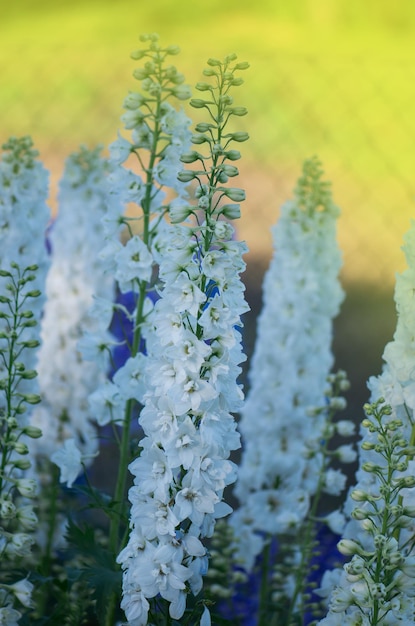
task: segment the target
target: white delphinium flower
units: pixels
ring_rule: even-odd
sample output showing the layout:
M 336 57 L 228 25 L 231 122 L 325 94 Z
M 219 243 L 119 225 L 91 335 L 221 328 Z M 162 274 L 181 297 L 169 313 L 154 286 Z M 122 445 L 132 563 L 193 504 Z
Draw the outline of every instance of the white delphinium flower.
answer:
M 348 520 L 338 548 L 341 553 L 352 558 L 337 574 L 338 581 L 334 580 L 329 593 L 328 585 L 318 591 L 321 596 L 329 599 L 329 612 L 320 625 L 359 623 L 352 620 L 359 614 L 362 624 L 375 625 L 415 624 L 414 597 L 415 576 L 413 539 L 415 528 L 415 460 L 415 422 L 413 397 L 415 392 L 415 347 L 413 343 L 415 302 L 415 221 L 405 238 L 404 251 L 409 268 L 397 277 L 395 296 L 398 319 L 393 341 L 387 344 L 383 356 L 385 363 L 381 376 L 369 378 L 372 404 L 364 406 L 367 417 L 362 421 L 359 463 L 355 485 L 350 491 L 344 507 Z
M 134 76 L 141 84 L 141 93 L 130 93 L 124 101 L 125 113 L 122 117 L 125 129 L 131 132 L 131 140 L 121 135 L 110 147 L 111 172 L 108 178 L 108 189 L 112 200 L 104 217 L 105 243 L 98 256 L 104 273 L 115 278 L 118 302 L 112 306 L 116 322 L 121 319 L 117 350 L 123 351 L 123 364 L 118 364 L 114 350 L 111 378 L 96 387 L 89 399 L 89 408 L 99 426 L 111 424 L 119 447 L 119 462 L 112 504 L 108 509 L 110 520 L 108 548 L 115 557 L 124 546 L 122 526 L 127 512 L 124 504 L 128 465 L 131 459 L 132 422 L 137 415 L 146 388 L 145 381 L 147 368 L 143 335 L 145 327 L 150 326 L 153 313 L 153 301 L 157 296 L 157 264 L 153 244 L 162 229 L 170 227 L 165 218 L 171 207 L 178 207 L 186 203 L 188 184 L 177 179 L 182 166 L 179 156 L 190 148 L 190 120 L 182 111 L 175 108 L 177 101 L 187 99 L 191 93 L 183 83 L 184 78 L 169 62 L 171 56 L 179 51 L 174 45 L 164 48 L 159 44 L 157 35 L 141 36 L 146 48 L 131 54 L 134 59 L 146 59 L 144 67 L 134 70 Z M 106 325 L 102 323 L 101 312 L 110 308 L 102 304 L 94 309 L 98 319 L 98 332 L 84 337 L 79 344 L 83 356 L 100 362 L 100 352 L 110 349 Z M 173 576 L 166 571 L 163 580 L 166 597 L 175 597 L 178 575 L 184 566 L 176 567 L 178 546 L 172 544 L 170 549 L 157 552 L 158 563 L 175 572 Z M 167 508 L 156 508 L 148 501 L 144 511 L 150 525 L 154 525 L 154 515 L 159 529 L 174 527 L 175 515 Z M 116 593 L 109 597 L 104 611 L 107 625 L 115 622 Z M 163 472 L 162 465 L 158 470 L 158 458 L 153 458 L 150 452 L 148 471 Z M 153 581 L 147 578 L 145 588 L 147 593 L 151 593 Z M 140 589 L 136 597 L 144 597 Z M 129 299 L 131 306 L 123 304 Z M 65 467 L 70 470 L 69 462 Z M 162 380 L 163 374 L 157 376 Z
M 45 235 L 50 216 L 50 211 L 47 204 L 49 176 L 47 171 L 37 159 L 38 153 L 33 147 L 33 143 L 30 137 L 12 138 L 2 146 L 3 152 L 0 162 L 0 268 L 10 271 L 10 263 L 15 263 L 22 269 L 34 264 L 38 266 L 30 285 L 32 291 L 39 291 L 40 295 L 30 301 L 34 320 L 39 320 L 45 300 L 45 280 L 49 265 L 48 253 L 45 243 Z M 20 381 L 20 390 L 28 393 L 37 391 L 37 381 L 32 378 Z M 36 369 L 37 350 L 29 350 L 26 355 L 25 366 L 29 369 Z M 27 340 L 39 340 L 39 325 L 34 325 L 30 328 L 28 322 L 25 333 Z M 0 339 L 0 351 L 5 340 Z M 0 376 L 4 370 L 0 361 Z
M 42 344 L 39 354 L 38 369 L 42 403 L 34 415 L 34 423 L 44 430 L 44 436 L 32 446 L 32 452 L 38 456 L 48 458 L 69 439 L 73 439 L 73 443 L 80 454 L 92 458 L 97 449 L 98 443 L 94 425 L 95 416 L 91 415 L 88 404 L 88 395 L 105 381 L 109 358 L 103 360 L 107 367 L 97 367 L 96 363 L 83 360 L 77 346 L 83 331 L 98 332 L 97 323 L 89 313 L 94 298 L 112 300 L 114 295 L 114 282 L 111 276 L 103 275 L 98 255 L 104 244 L 104 229 L 101 221 L 109 202 L 105 181 L 108 170 L 108 162 L 100 156 L 100 148 L 90 150 L 83 147 L 67 159 L 63 176 L 60 184 L 58 214 L 49 233 L 52 263 L 47 277 L 46 288 L 47 301 L 45 305 L 42 321 Z M 105 321 L 111 321 L 112 306 Z
M 257 339 L 249 375 L 251 386 L 243 408 L 240 426 L 244 446 L 235 492 L 241 504 L 231 521 L 237 538 L 242 531 L 244 539 L 237 542 L 238 562 L 250 571 L 267 534 L 278 534 L 298 530 L 309 509 L 311 496 L 316 492 L 322 461 L 319 447 L 326 421 L 325 413 L 317 410 L 310 416 L 310 408 L 324 406 L 328 375 L 333 362 L 331 347 L 333 317 L 338 313 L 343 294 L 338 279 L 341 260 L 335 234 L 339 210 L 333 203 L 327 183 L 322 182 L 320 165 L 315 158 L 305 162 L 302 176 L 295 191 L 295 198 L 282 207 L 280 217 L 273 230 L 274 255 L 264 280 L 263 293 L 264 305 L 258 321 Z M 343 487 L 345 476 L 338 471 L 330 470 L 324 490 L 331 494 Z M 264 503 L 258 508 L 259 500 Z
M 4 624 L 16 624 L 22 613 L 12 608 L 17 601 L 17 609 L 30 606 L 32 586 L 28 581 L 10 582 L 21 575 L 21 569 L 27 567 L 30 560 L 37 518 L 31 503 L 37 494 L 38 484 L 25 473 L 32 467 L 28 453 L 30 439 L 40 437 L 42 432 L 31 424 L 31 410 L 39 401 L 35 367 L 39 342 L 39 321 L 44 300 L 43 294 L 48 263 L 45 234 L 50 215 L 46 202 L 48 191 L 48 174 L 38 160 L 30 137 L 12 138 L 4 145 L 0 166 L 0 416 L 0 579 L 9 583 L 0 585 L 0 618 Z
M 236 57 L 231 54 L 223 63 L 211 59 L 208 76 L 215 76 L 217 87 L 210 87 L 216 104 L 206 103 L 216 124 L 199 124 L 192 142 L 209 144 L 211 151 L 206 157 L 192 151 L 181 156 L 184 163 L 203 162 L 201 171 L 184 171 L 178 176 L 181 181 L 197 180 L 198 209 L 187 209 L 194 217 L 181 224 L 166 225 L 160 228 L 153 247 L 153 254 L 157 258 L 162 287 L 152 315 L 144 330 L 148 354 L 146 368 L 146 391 L 139 421 L 146 437 L 140 442 L 142 453 L 128 466 L 135 479 L 128 495 L 132 504 L 129 541 L 117 558 L 124 571 L 122 606 L 130 623 L 140 626 L 153 619 L 153 597 L 167 600 L 170 617 L 179 620 L 184 615 L 188 591 L 197 596 L 202 587 L 202 578 L 207 568 L 206 550 L 200 539 L 212 536 L 216 520 L 232 511 L 223 500 L 224 489 L 236 479 L 235 465 L 229 460 L 230 452 L 240 446 L 232 413 L 241 408 L 242 394 L 237 379 L 244 356 L 241 348 L 240 317 L 247 309 L 239 276 L 244 267 L 242 255 L 247 249 L 243 243 L 232 241 L 233 229 L 229 224 L 222 226 L 220 198 L 227 195 L 225 167 L 233 134 L 223 135 L 223 129 L 232 111 L 231 98 L 223 95 L 216 100 L 216 93 L 225 94 L 233 83 L 235 70 L 245 68 L 246 64 L 232 64 Z M 206 606 L 201 616 L 201 624 L 210 624 L 210 614 Z M 217 138 L 229 137 L 222 147 Z M 198 109 L 202 100 L 190 101 Z M 247 139 L 247 134 L 240 133 L 240 141 Z M 205 83 L 196 85 L 203 92 Z M 211 167 L 206 167 L 207 159 L 211 159 Z M 173 207 L 174 223 L 178 215 Z M 244 192 L 238 189 L 240 200 Z M 233 166 L 232 175 L 238 170 Z

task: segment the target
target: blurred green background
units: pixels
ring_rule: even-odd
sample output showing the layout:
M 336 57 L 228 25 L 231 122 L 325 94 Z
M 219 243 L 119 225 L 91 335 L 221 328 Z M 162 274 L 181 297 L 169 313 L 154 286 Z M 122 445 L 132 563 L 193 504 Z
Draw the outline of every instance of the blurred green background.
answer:
M 246 280 L 252 313 L 248 320 L 248 344 L 252 346 L 255 315 L 260 306 L 260 283 L 271 252 L 270 225 L 276 221 L 280 204 L 290 197 L 304 159 L 317 153 L 332 184 L 335 200 L 342 210 L 337 236 L 344 255 L 343 280 L 348 296 L 336 325 L 335 349 L 338 365 L 349 370 L 356 404 L 366 400 L 365 379 L 380 370 L 383 345 L 391 338 L 396 320 L 392 297 L 395 272 L 406 267 L 400 245 L 415 210 L 415 114 L 415 3 L 411 0 L 238 0 L 70 0 L 2 0 L 0 7 L 0 138 L 3 143 L 10 135 L 31 134 L 46 166 L 51 170 L 51 208 L 56 206 L 56 187 L 66 156 L 80 145 L 109 144 L 117 134 L 124 95 L 138 85 L 131 76 L 135 65 L 128 55 L 139 46 L 138 34 L 158 31 L 164 44 L 178 43 L 183 51 L 174 60 L 191 85 L 199 79 L 208 57 L 235 52 L 252 66 L 244 76 L 246 83 L 234 94 L 240 104 L 249 107 L 249 116 L 240 119 L 239 129 L 248 130 L 252 138 L 243 147 L 240 184 L 248 190 L 238 234 L 247 241 L 250 250 Z

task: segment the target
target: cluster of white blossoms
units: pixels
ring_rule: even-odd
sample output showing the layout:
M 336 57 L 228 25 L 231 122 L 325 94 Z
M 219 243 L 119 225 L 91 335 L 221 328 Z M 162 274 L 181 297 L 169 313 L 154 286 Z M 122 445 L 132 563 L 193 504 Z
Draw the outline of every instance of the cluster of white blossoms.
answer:
M 12 263 L 16 263 L 22 271 L 29 266 L 38 265 L 30 285 L 32 291 L 39 290 L 41 295 L 31 300 L 30 304 L 34 319 L 39 320 L 45 301 L 45 282 L 49 264 L 47 249 L 45 243 L 45 234 L 50 218 L 50 211 L 46 203 L 49 189 L 49 176 L 47 171 L 37 159 L 38 153 L 33 147 L 33 143 L 30 137 L 12 138 L 2 146 L 3 152 L 0 162 L 0 269 L 10 271 Z M 36 369 L 37 350 L 30 350 L 25 356 L 25 366 L 29 369 Z M 21 390 L 29 393 L 37 390 L 37 380 L 21 380 Z M 38 340 L 40 331 L 38 326 L 34 325 L 25 331 L 26 339 Z M 3 370 L 3 365 L 0 361 L 0 376 Z M 3 345 L 0 339 L 0 351 Z
M 268 536 L 297 531 L 309 511 L 311 497 L 316 491 L 323 462 L 320 445 L 326 422 L 326 411 L 312 410 L 325 404 L 328 377 L 333 361 L 331 347 L 333 318 L 338 312 L 344 294 L 337 278 L 342 259 L 336 242 L 336 221 L 340 211 L 333 203 L 328 185 L 321 180 L 322 171 L 316 158 L 305 162 L 302 176 L 299 180 L 294 199 L 282 207 L 280 217 L 273 229 L 274 255 L 264 280 L 263 293 L 263 308 L 258 321 L 256 344 L 249 375 L 250 387 L 242 412 L 240 426 L 243 442 L 243 451 L 235 490 L 240 506 L 230 519 L 236 536 L 235 547 L 238 562 L 250 571 Z M 344 487 L 346 478 L 340 470 L 327 470 L 323 489 L 326 493 L 339 494 Z
M 0 622 L 12 626 L 19 622 L 22 607 L 31 607 L 32 583 L 26 579 L 18 580 L 30 556 L 37 520 L 33 505 L 38 483 L 26 474 L 32 465 L 27 455 L 29 439 L 41 437 L 41 431 L 31 425 L 30 408 L 39 402 L 35 366 L 39 335 L 37 323 L 44 300 L 42 296 L 48 264 L 44 235 L 50 215 L 46 202 L 48 191 L 48 174 L 36 158 L 37 154 L 29 137 L 11 138 L 3 147 L 4 152 L 0 164 L 0 468 Z
M 397 277 L 395 296 L 398 319 L 393 341 L 387 344 L 383 356 L 385 363 L 381 375 L 369 379 L 372 405 L 365 405 L 366 417 L 362 422 L 361 439 L 356 485 L 351 489 L 344 508 L 349 519 L 338 547 L 340 552 L 353 558 L 342 569 L 325 572 L 319 594 L 330 601 L 328 615 L 318 623 L 325 626 L 361 625 L 366 626 L 393 626 L 397 624 L 415 625 L 415 555 L 413 538 L 415 531 L 415 387 L 415 345 L 414 341 L 415 323 L 415 221 L 405 238 L 404 251 L 409 268 Z
M 240 370 L 238 365 L 244 358 L 241 349 L 240 316 L 246 309 L 242 287 L 238 277 L 244 266 L 241 258 L 246 246 L 231 240 L 233 228 L 223 221 L 217 221 L 211 230 L 206 223 L 198 230 L 185 226 L 177 226 L 166 232 L 159 272 L 166 283 L 146 334 L 148 354 L 146 369 L 146 390 L 140 423 L 145 432 L 140 456 L 129 466 L 135 480 L 129 496 L 132 505 L 130 541 L 118 558 L 124 569 L 124 597 L 122 605 L 131 624 L 147 624 L 148 599 L 158 595 L 170 601 L 170 616 L 179 620 L 185 610 L 188 588 L 196 595 L 202 587 L 202 575 L 207 567 L 206 551 L 199 538 L 212 535 L 215 520 L 230 512 L 230 507 L 222 501 L 224 487 L 235 480 L 235 466 L 228 459 L 230 451 L 239 447 L 239 438 L 231 412 L 241 409 L 242 394 L 236 380 Z M 209 245 L 206 249 L 200 244 L 207 241 Z
M 205 104 L 214 123 L 199 123 L 192 143 L 206 144 L 210 152 L 206 156 L 194 151 L 181 155 L 184 163 L 204 163 L 200 169 L 180 172 L 179 181 L 197 180 L 197 208 L 182 203 L 180 211 L 175 205 L 170 211 L 171 223 L 161 223 L 151 251 L 159 267 L 160 297 L 144 330 L 147 350 L 143 407 L 138 421 L 146 434 L 140 442 L 141 454 L 128 466 L 135 480 L 129 492 L 131 511 L 129 541 L 117 558 L 123 569 L 123 599 L 121 605 L 131 626 L 143 626 L 154 621 L 157 610 L 157 597 L 166 600 L 171 619 L 180 619 L 184 614 L 189 591 L 196 595 L 202 590 L 202 577 L 207 569 L 207 553 L 201 539 L 212 536 L 216 520 L 232 511 L 223 500 L 224 489 L 236 479 L 235 465 L 229 460 L 230 452 L 238 448 L 240 441 L 232 413 L 240 409 L 243 396 L 237 380 L 244 357 L 241 346 L 240 315 L 247 310 L 239 275 L 245 266 L 241 256 L 246 250 L 245 244 L 233 240 L 234 228 L 222 217 L 239 213 L 239 205 L 221 205 L 220 199 L 243 200 L 243 190 L 223 187 L 229 177 L 238 174 L 236 166 L 224 164 L 226 160 L 239 158 L 239 151 L 227 149 L 231 141 L 243 141 L 249 137 L 246 133 L 222 133 L 229 116 L 246 114 L 243 107 L 232 109 L 232 99 L 226 94 L 231 85 L 242 84 L 233 76 L 235 69 L 244 69 L 248 64 L 232 64 L 236 57 L 232 54 L 222 62 L 212 59 L 205 74 L 217 78 L 217 91 L 205 83 L 196 85 L 202 91 L 210 90 L 213 99 Z M 205 605 L 200 624 L 210 624 L 209 610 Z M 194 108 L 204 108 L 203 100 L 191 100 Z
M 109 201 L 106 184 L 109 163 L 100 156 L 100 149 L 90 150 L 82 148 L 67 159 L 58 197 L 59 209 L 48 235 L 51 248 L 51 266 L 47 276 L 46 287 L 47 300 L 44 309 L 41 326 L 42 345 L 39 351 L 37 369 L 42 402 L 33 414 L 33 422 L 43 430 L 44 436 L 32 444 L 32 452 L 35 456 L 52 460 L 62 467 L 61 479 L 71 487 L 81 468 L 81 462 L 93 458 L 98 446 L 98 441 L 88 403 L 89 394 L 106 379 L 106 374 L 93 362 L 83 361 L 76 345 L 85 330 L 94 331 L 94 320 L 89 312 L 94 297 L 98 300 L 104 298 L 112 300 L 114 295 L 114 281 L 110 275 L 103 274 L 98 255 L 104 244 L 104 229 L 102 222 Z

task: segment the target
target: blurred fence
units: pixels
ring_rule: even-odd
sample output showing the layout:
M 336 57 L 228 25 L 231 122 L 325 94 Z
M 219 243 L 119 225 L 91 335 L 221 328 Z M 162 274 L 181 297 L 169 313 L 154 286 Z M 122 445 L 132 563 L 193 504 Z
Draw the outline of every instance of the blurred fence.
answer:
M 412 112 L 415 99 L 415 69 L 413 63 L 396 59 L 371 59 L 337 56 L 314 57 L 277 51 L 266 53 L 243 51 L 239 56 L 251 60 L 251 70 L 246 76 L 246 84 L 237 94 L 241 104 L 248 104 L 250 116 L 238 120 L 251 135 L 250 141 L 242 146 L 241 176 L 239 185 L 247 187 L 247 198 L 240 226 L 240 236 L 246 239 L 253 255 L 265 261 L 271 254 L 271 239 L 268 228 L 277 220 L 279 206 L 290 197 L 304 159 L 318 153 L 328 178 L 332 181 L 335 201 L 343 209 L 339 224 L 339 240 L 344 256 L 344 276 L 347 280 L 392 285 L 396 271 L 403 269 L 402 237 L 415 213 L 415 117 Z M 60 46 L 39 47 L 28 50 L 21 48 L 0 50 L 0 137 L 3 142 L 10 135 L 32 134 L 45 164 L 52 172 L 52 204 L 65 156 L 81 144 L 107 144 L 114 139 L 118 129 L 123 97 L 137 86 L 131 77 L 132 64 L 104 47 L 87 48 Z M 191 78 L 200 76 L 200 68 L 195 71 L 191 58 L 182 57 L 181 67 Z

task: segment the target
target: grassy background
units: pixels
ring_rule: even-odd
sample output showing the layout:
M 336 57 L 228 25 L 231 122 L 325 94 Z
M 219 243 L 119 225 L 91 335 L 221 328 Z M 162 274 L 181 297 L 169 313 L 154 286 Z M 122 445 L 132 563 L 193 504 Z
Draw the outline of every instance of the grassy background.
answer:
M 414 211 L 415 77 L 415 2 L 407 0 L 299 0 L 209 0 L 53 0 L 2 0 L 0 11 L 0 141 L 11 135 L 31 134 L 46 166 L 51 170 L 51 206 L 56 207 L 56 187 L 66 156 L 80 145 L 108 144 L 116 136 L 123 97 L 137 85 L 131 75 L 135 65 L 129 56 L 142 32 L 159 32 L 163 43 L 179 43 L 183 52 L 174 60 L 191 84 L 199 79 L 207 58 L 235 51 L 240 59 L 251 62 L 251 69 L 245 74 L 246 84 L 234 94 L 239 103 L 249 107 L 249 117 L 241 119 L 239 128 L 249 130 L 252 140 L 243 146 L 240 185 L 247 189 L 247 199 L 238 234 L 249 244 L 248 297 L 255 313 L 260 305 L 259 283 L 271 253 L 270 225 L 277 221 L 279 205 L 289 197 L 305 158 L 317 152 L 332 183 L 335 199 L 342 209 L 337 235 L 344 254 L 343 279 L 349 295 L 337 324 L 335 347 L 338 364 L 348 369 L 357 390 L 354 397 L 365 399 L 364 380 L 380 369 L 382 348 L 392 334 L 395 322 L 392 294 L 395 271 L 405 268 L 400 246 Z

